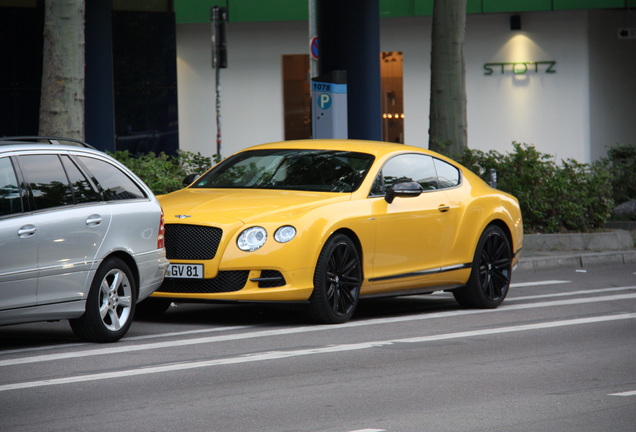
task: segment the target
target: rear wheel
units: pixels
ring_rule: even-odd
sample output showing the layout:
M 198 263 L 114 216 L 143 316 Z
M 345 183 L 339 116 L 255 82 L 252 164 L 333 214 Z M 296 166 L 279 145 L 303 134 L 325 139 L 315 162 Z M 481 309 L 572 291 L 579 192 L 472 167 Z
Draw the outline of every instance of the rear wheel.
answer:
M 475 254 L 470 277 L 467 286 L 453 291 L 454 297 L 462 306 L 476 308 L 495 308 L 501 304 L 507 295 L 510 286 L 512 257 L 510 242 L 502 229 L 495 225 L 490 225 L 484 232 L 479 240 Z
M 92 283 L 87 299 L 85 312 L 81 318 L 70 320 L 71 328 L 80 339 L 96 342 L 115 342 L 125 335 L 132 323 L 136 300 L 136 290 L 134 278 L 127 264 L 119 258 L 112 257 L 105 260 L 98 269 Z
M 310 318 L 317 322 L 328 324 L 343 323 L 349 320 L 357 307 L 362 279 L 362 272 L 359 254 L 353 242 L 346 236 L 342 234 L 336 234 L 328 240 L 320 254 L 316 267 L 314 277 L 314 290 L 311 297 L 308 312 Z

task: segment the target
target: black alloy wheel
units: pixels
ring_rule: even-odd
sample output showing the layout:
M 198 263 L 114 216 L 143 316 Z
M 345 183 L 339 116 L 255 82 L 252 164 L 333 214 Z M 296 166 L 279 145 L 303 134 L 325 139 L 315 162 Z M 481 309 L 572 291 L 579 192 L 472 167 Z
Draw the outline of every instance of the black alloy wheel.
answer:
M 362 279 L 361 261 L 357 249 L 348 236 L 341 234 L 336 234 L 328 240 L 320 254 L 316 267 L 314 277 L 314 290 L 311 297 L 308 312 L 311 319 L 320 323 L 330 324 L 343 323 L 349 320 L 357 307 Z
M 501 228 L 495 225 L 490 225 L 483 233 L 478 243 L 468 284 L 464 287 L 453 291 L 455 298 L 461 306 L 476 308 L 496 308 L 502 303 L 508 292 L 511 279 L 512 252 L 509 240 Z

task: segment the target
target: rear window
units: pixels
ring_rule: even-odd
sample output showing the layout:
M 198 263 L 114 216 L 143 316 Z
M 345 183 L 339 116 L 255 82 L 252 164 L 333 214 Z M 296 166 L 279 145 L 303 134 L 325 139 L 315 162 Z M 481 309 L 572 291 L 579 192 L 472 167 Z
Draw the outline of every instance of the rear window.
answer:
M 77 157 L 88 169 L 93 176 L 93 180 L 100 188 L 104 196 L 107 201 L 147 198 L 145 192 L 126 174 L 117 167 L 102 160 L 84 156 Z

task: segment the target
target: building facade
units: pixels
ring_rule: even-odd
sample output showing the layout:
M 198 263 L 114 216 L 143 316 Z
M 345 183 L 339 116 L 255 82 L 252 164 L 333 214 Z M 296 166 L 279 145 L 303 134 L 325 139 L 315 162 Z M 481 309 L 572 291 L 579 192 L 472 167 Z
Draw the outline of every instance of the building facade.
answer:
M 162 151 L 173 153 L 178 148 L 210 156 L 217 153 L 217 99 L 220 103 L 221 156 L 225 157 L 248 146 L 266 142 L 311 137 L 310 89 L 308 80 L 311 68 L 309 4 L 323 0 L 108 0 L 97 2 L 87 0 L 87 79 L 86 112 L 87 139 L 101 150 Z M 636 143 L 636 0 L 467 0 L 467 23 L 465 45 L 468 130 L 469 148 L 509 152 L 513 141 L 534 145 L 540 151 L 554 155 L 556 160 L 571 158 L 587 163 L 604 156 L 608 145 Z M 431 32 L 433 0 L 380 0 L 380 49 L 383 140 L 428 147 Z M 6 62 L 0 73 L 0 135 L 37 135 L 42 52 L 43 0 L 0 0 L 0 52 Z M 219 99 L 212 62 L 210 10 L 214 4 L 228 8 L 227 34 L 228 68 L 220 70 Z M 365 38 L 364 32 L 351 36 Z
M 570 2 L 546 1 L 489 1 L 469 2 L 465 44 L 468 129 L 468 144 L 471 148 L 504 152 L 511 150 L 513 141 L 534 145 L 539 151 L 555 155 L 556 160 L 573 158 L 580 162 L 590 162 L 606 154 L 606 146 L 636 142 L 636 83 L 634 72 L 636 65 L 636 13 L 628 2 L 611 0 Z M 308 120 L 309 85 L 306 80 L 309 61 L 309 34 L 306 13 L 307 1 L 270 2 L 271 9 L 262 12 L 246 6 L 249 1 L 227 1 L 229 20 L 227 26 L 228 68 L 220 70 L 222 157 L 253 144 L 288 139 L 309 137 Z M 381 2 L 381 37 L 383 118 L 384 139 L 424 147 L 428 146 L 428 128 L 432 1 L 394 1 Z M 211 67 L 210 22 L 195 22 L 201 19 L 193 2 L 175 2 L 177 42 L 177 66 L 180 148 L 210 154 L 215 152 L 216 128 L 216 97 L 214 71 Z M 303 4 L 301 8 L 284 11 L 283 3 Z M 199 2 L 198 11 L 208 8 Z

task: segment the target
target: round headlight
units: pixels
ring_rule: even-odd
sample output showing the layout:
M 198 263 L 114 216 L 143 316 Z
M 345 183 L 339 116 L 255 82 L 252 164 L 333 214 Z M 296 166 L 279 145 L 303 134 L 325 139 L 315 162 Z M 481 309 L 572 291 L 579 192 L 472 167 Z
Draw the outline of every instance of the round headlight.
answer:
M 261 227 L 252 227 L 243 231 L 239 236 L 237 240 L 237 245 L 241 250 L 250 252 L 258 249 L 263 246 L 267 239 L 267 233 L 265 229 Z
M 281 227 L 277 229 L 274 235 L 275 240 L 280 243 L 285 243 L 290 241 L 296 236 L 296 230 L 293 226 L 287 225 Z

